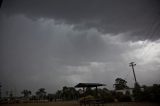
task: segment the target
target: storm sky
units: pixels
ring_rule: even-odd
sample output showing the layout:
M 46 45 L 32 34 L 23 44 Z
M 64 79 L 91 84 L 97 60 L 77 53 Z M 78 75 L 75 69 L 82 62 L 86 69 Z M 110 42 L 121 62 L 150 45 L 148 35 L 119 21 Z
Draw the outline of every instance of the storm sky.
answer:
M 114 82 L 117 77 L 124 78 L 132 88 L 134 84 L 133 74 L 129 63 L 133 61 L 137 64 L 135 68 L 137 79 L 140 85 L 150 85 L 160 82 L 160 4 L 159 0 L 4 0 L 0 9 L 0 83 L 1 81 L 3 91 L 9 90 L 13 90 L 18 93 L 24 89 L 32 90 L 33 92 L 42 87 L 46 89 L 47 92 L 52 93 L 64 86 L 74 86 L 80 82 L 106 83 L 108 89 L 113 89 Z

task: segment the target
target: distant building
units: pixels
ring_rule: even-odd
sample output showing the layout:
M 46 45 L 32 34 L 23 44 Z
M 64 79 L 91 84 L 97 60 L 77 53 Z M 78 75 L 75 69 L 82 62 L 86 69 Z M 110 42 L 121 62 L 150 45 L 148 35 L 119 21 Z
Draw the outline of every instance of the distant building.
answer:
M 133 95 L 133 88 L 124 88 L 126 89 L 119 90 L 115 90 L 116 93 L 122 93 L 124 95 Z

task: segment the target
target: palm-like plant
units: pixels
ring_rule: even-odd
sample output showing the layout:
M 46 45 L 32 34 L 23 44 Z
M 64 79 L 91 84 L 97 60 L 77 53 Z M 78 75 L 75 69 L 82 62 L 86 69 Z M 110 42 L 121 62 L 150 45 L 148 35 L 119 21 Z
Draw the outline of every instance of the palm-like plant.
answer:
M 39 98 L 40 99 L 45 99 L 43 98 L 47 95 L 46 94 L 45 88 L 40 88 L 36 93 L 36 94 Z
M 27 98 L 31 95 L 31 91 L 29 90 L 24 90 L 20 93 L 23 94 L 25 98 Z

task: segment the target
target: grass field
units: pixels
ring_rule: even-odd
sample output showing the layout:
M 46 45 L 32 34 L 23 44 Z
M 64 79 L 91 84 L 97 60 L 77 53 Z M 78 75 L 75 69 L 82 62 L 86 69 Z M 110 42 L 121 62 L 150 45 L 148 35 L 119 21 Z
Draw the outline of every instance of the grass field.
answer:
M 13 104 L 0 104 L 0 106 L 80 106 L 78 102 L 77 101 L 74 101 L 70 102 L 58 102 L 44 103 L 27 103 Z M 103 105 L 106 106 L 160 106 L 160 104 L 152 103 L 138 103 L 132 102 L 126 103 L 127 102 L 123 103 L 108 103 Z

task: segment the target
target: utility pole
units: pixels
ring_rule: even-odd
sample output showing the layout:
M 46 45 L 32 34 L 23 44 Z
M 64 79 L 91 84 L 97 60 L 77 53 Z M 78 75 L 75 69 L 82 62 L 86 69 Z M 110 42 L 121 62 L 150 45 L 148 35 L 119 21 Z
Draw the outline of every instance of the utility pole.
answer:
M 136 75 L 135 76 L 134 66 L 135 66 L 137 65 L 133 62 L 129 63 L 129 66 L 132 67 L 134 77 L 135 81 L 135 84 L 137 84 Z

